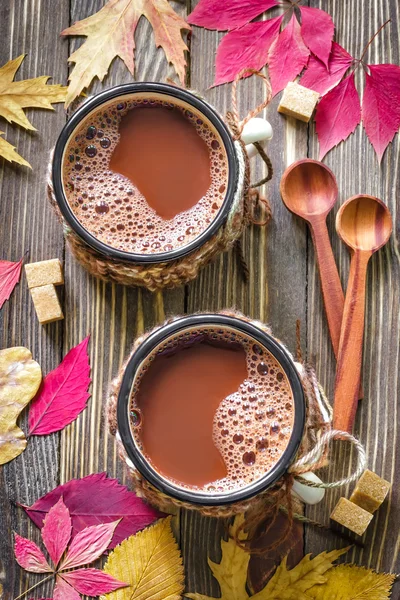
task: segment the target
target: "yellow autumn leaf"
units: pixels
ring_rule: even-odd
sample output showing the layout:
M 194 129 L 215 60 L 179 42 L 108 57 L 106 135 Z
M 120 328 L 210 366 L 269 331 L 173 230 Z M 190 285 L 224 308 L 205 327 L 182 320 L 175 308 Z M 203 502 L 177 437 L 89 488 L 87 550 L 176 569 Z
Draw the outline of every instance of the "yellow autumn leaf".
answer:
M 15 162 L 24 166 L 31 168 L 31 165 L 22 157 L 17 153 L 15 147 L 4 139 L 1 136 L 4 135 L 4 132 L 0 132 L 0 156 L 1 156 L 10 162 Z
M 347 552 L 348 548 L 336 550 L 329 552 L 323 552 L 312 559 L 310 554 L 306 556 L 292 569 L 288 571 L 286 563 L 288 558 L 285 558 L 277 568 L 273 576 L 267 584 L 265 588 L 253 596 L 251 600 L 309 600 L 309 596 L 305 593 L 315 585 L 324 584 L 326 581 L 325 573 L 332 568 L 334 561 L 338 559 L 341 555 Z
M 221 594 L 221 600 L 247 600 L 249 597 L 246 590 L 247 570 L 250 557 L 249 553 L 238 546 L 233 538 L 237 530 L 242 525 L 244 518 L 242 514 L 235 519 L 233 526 L 230 529 L 230 536 L 228 541 L 222 540 L 221 542 L 222 556 L 220 564 L 215 563 L 208 559 L 209 566 L 220 586 Z M 186 596 L 194 600 L 208 600 L 207 596 L 196 593 L 185 593 Z M 245 540 L 248 535 L 244 532 L 240 532 L 239 539 Z
M 389 599 L 392 585 L 395 579 L 395 575 L 382 573 L 377 573 L 372 570 L 350 564 L 344 564 L 333 568 L 327 573 L 326 577 L 327 581 L 323 586 L 315 586 L 307 591 L 307 598 L 315 600 L 385 600 Z
M 9 61 L 0 68 L 0 117 L 2 117 L 11 123 L 15 123 L 28 130 L 36 130 L 26 116 L 23 109 L 28 108 L 37 108 L 53 110 L 52 104 L 65 101 L 67 87 L 60 85 L 46 85 L 49 77 L 45 76 L 19 81 L 13 81 L 16 73 L 24 59 L 25 55 L 22 55 Z M 0 155 L 7 160 L 19 163 L 20 165 L 30 166 L 15 150 L 13 146 L 3 139 L 0 139 Z
M 180 600 L 184 589 L 184 573 L 182 560 L 179 549 L 171 529 L 171 517 L 168 517 L 125 540 L 110 553 L 103 571 L 119 580 L 127 583 L 129 587 L 122 588 L 102 597 L 102 600 L 150 600 Z
M 101 10 L 85 19 L 77 22 L 63 31 L 61 35 L 75 35 L 88 37 L 84 43 L 69 57 L 68 61 L 76 64 L 69 78 L 70 83 L 66 100 L 66 107 L 89 85 L 96 76 L 101 82 L 108 70 L 112 61 L 118 56 L 123 60 L 130 72 L 134 76 L 134 54 L 135 48 L 134 35 L 139 20 L 143 15 L 153 27 L 156 46 L 163 48 L 168 61 L 173 64 L 182 84 L 184 83 L 186 62 L 184 54 L 187 47 L 182 38 L 181 33 L 183 29 L 189 30 L 190 26 L 172 9 L 167 0 L 109 0 Z
M 25 449 L 27 442 L 22 430 L 16 424 L 17 418 L 23 409 L 35 395 L 40 385 L 42 377 L 41 369 L 38 363 L 32 359 L 32 353 L 22 346 L 0 350 L 0 464 L 5 464 L 17 456 Z

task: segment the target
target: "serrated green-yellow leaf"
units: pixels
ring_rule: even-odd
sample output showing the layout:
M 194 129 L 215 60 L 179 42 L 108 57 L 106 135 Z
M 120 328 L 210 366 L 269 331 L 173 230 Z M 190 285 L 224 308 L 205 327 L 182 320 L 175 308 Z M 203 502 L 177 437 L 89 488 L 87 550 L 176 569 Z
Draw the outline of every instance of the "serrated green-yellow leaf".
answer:
M 329 552 L 323 552 L 312 559 L 310 554 L 306 556 L 292 569 L 288 570 L 286 564 L 286 557 L 278 567 L 273 576 L 264 589 L 252 597 L 252 600 L 309 600 L 309 596 L 306 593 L 309 589 L 318 584 L 323 584 L 326 580 L 325 573 L 333 566 L 333 562 L 348 550 L 348 548 L 340 550 L 336 550 Z
M 13 146 L 3 138 L 1 137 L 5 133 L 0 131 L 0 156 L 10 162 L 15 162 L 24 166 L 31 168 L 31 165 L 22 157 L 17 153 L 15 147 Z
M 238 546 L 233 538 L 238 528 L 243 522 L 244 517 L 241 515 L 235 518 L 234 525 L 230 528 L 230 537 L 228 541 L 222 540 L 221 544 L 222 554 L 221 562 L 218 564 L 208 560 L 211 569 L 220 586 L 221 592 L 221 600 L 247 600 L 249 597 L 246 590 L 247 571 L 250 556 L 247 552 Z M 193 600 L 208 600 L 208 597 L 201 594 L 193 593 L 184 594 Z M 248 535 L 242 531 L 239 535 L 239 539 L 245 540 Z
M 184 574 L 182 560 L 179 549 L 171 529 L 171 517 L 168 517 L 125 540 L 111 552 L 105 565 L 104 571 L 119 580 L 128 583 L 129 587 L 119 589 L 101 598 L 104 600 L 153 600 L 180 600 L 184 587 Z
M 314 600 L 386 600 L 390 598 L 390 591 L 395 578 L 394 574 L 376 573 L 371 570 L 353 565 L 344 564 L 333 568 L 326 575 L 326 583 L 323 585 L 317 585 L 308 590 L 307 597 Z

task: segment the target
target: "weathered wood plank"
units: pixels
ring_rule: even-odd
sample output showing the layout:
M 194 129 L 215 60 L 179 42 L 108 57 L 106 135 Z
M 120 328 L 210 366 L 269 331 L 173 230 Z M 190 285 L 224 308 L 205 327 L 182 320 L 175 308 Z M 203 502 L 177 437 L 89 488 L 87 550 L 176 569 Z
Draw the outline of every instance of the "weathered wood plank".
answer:
M 270 323 L 275 334 L 294 352 L 296 345 L 296 319 L 306 322 L 306 233 L 304 225 L 292 227 L 292 218 L 281 201 L 279 191 L 280 178 L 287 165 L 306 153 L 307 147 L 307 129 L 293 120 L 286 120 L 276 112 L 278 100 L 274 99 L 264 115 L 272 124 L 274 136 L 267 148 L 274 168 L 273 180 L 261 190 L 270 199 L 274 220 L 265 228 L 250 226 L 243 236 L 244 252 L 250 268 L 250 282 L 245 286 L 234 254 L 230 252 L 222 256 L 203 271 L 195 282 L 188 286 L 188 313 L 203 310 L 219 310 L 233 307 L 254 318 Z M 195 513 L 186 513 L 182 519 L 181 542 L 185 565 L 188 590 L 211 594 L 218 594 L 218 586 L 210 573 L 204 554 L 208 553 L 212 560 L 220 560 L 220 534 L 226 534 L 224 522 L 202 518 Z M 213 82 L 215 52 L 223 34 L 194 27 L 191 42 L 191 86 L 202 94 L 224 115 L 231 107 L 231 84 L 209 89 Z M 243 116 L 263 99 L 265 93 L 261 82 L 254 77 L 238 84 L 239 110 Z M 252 180 L 256 181 L 263 176 L 263 166 L 258 158 L 252 158 Z M 305 340 L 305 325 L 302 333 Z M 195 553 L 193 539 L 197 548 Z
M 338 206 L 351 196 L 358 193 L 368 193 L 383 199 L 392 212 L 395 230 L 390 244 L 372 259 L 369 269 L 367 296 L 363 376 L 364 398 L 360 403 L 354 432 L 366 446 L 369 467 L 393 483 L 393 488 L 388 501 L 377 514 L 365 537 L 365 550 L 354 549 L 346 559 L 381 570 L 398 572 L 400 567 L 398 523 L 399 483 L 397 428 L 398 403 L 400 398 L 398 383 L 399 355 L 399 321 L 400 269 L 398 247 L 399 225 L 398 170 L 400 147 L 398 135 L 387 151 L 380 166 L 364 131 L 359 127 L 349 139 L 328 154 L 325 161 L 337 177 L 340 194 Z M 394 1 L 361 3 L 351 0 L 344 4 L 331 0 L 327 2 L 312 2 L 312 6 L 320 6 L 334 17 L 337 41 L 356 57 L 361 55 L 363 47 L 383 23 L 390 17 L 391 22 L 373 43 L 365 58 L 369 63 L 399 62 L 399 4 Z M 313 250 L 310 245 L 308 265 L 308 325 L 307 348 L 309 358 L 315 361 L 319 377 L 332 399 L 335 365 L 323 311 L 321 294 Z M 349 261 L 348 249 L 338 240 L 334 225 L 335 210 L 328 220 L 334 251 L 344 287 L 347 280 Z M 332 456 L 332 465 L 323 476 L 333 480 L 350 471 L 349 452 L 336 450 Z M 310 516 L 327 522 L 331 510 L 341 495 L 348 496 L 348 489 L 327 493 L 326 501 L 310 512 Z M 306 538 L 306 550 L 315 552 L 334 547 L 338 540 L 333 536 L 329 538 L 309 529 Z M 314 127 L 310 127 L 310 156 L 317 159 L 318 151 Z M 359 91 L 363 86 L 362 69 L 358 69 L 357 84 Z M 397 584 L 394 598 L 400 589 Z
M 54 112 L 27 110 L 30 119 L 38 131 L 29 133 L 16 126 L 11 126 L 2 121 L 1 130 L 6 132 L 6 138 L 17 147 L 18 152 L 32 164 L 32 171 L 0 161 L 1 206 L 0 255 L 2 259 L 17 260 L 29 250 L 28 262 L 56 257 L 63 259 L 64 245 L 59 227 L 46 199 L 46 171 L 49 150 L 65 120 L 64 108 L 59 104 Z M 55 435 L 32 438 L 23 454 L 7 465 L 0 467 L 0 529 L 2 533 L 0 541 L 0 583 L 4 587 L 2 599 L 10 600 L 26 589 L 28 580 L 31 585 L 36 580 L 19 568 L 13 557 L 13 530 L 39 541 L 37 529 L 29 524 L 29 519 L 12 502 L 30 503 L 56 485 L 58 476 L 58 453 L 59 435 Z M 0 3 L 0 29 L 2 40 L 0 55 L 0 65 L 24 53 L 28 53 L 16 76 L 17 80 L 51 74 L 54 83 L 66 83 L 66 51 L 57 33 L 68 24 L 69 4 L 61 0 L 54 2 L 54 10 L 48 12 L 45 0 L 16 1 L 11 3 Z M 28 346 L 45 374 L 56 366 L 60 360 L 64 324 L 58 323 L 43 327 L 38 324 L 24 275 L 19 285 L 0 313 L 1 348 L 19 345 Z M 21 420 L 22 429 L 27 430 L 27 410 Z M 50 586 L 42 588 L 44 596 L 50 596 Z M 42 43 L 45 38 L 49 44 Z

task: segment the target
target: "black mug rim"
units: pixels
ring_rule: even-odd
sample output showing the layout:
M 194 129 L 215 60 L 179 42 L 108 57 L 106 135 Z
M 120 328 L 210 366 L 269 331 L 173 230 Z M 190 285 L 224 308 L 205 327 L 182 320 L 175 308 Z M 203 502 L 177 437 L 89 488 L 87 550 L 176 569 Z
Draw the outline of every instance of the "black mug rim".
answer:
M 233 316 L 212 313 L 186 316 L 180 318 L 159 328 L 148 336 L 140 345 L 131 357 L 124 371 L 117 402 L 117 419 L 119 435 L 129 458 L 142 476 L 161 492 L 177 500 L 199 505 L 212 506 L 227 505 L 246 500 L 267 489 L 282 477 L 295 458 L 302 438 L 305 422 L 305 403 L 304 392 L 300 377 L 292 359 L 284 348 L 271 336 L 253 324 Z M 144 457 L 135 444 L 130 426 L 128 411 L 131 392 L 135 375 L 143 360 L 165 339 L 185 329 L 200 326 L 214 326 L 226 326 L 252 337 L 269 351 L 278 361 L 287 375 L 293 393 L 294 405 L 294 420 L 292 434 L 286 449 L 274 467 L 263 477 L 246 487 L 228 494 L 216 493 L 210 494 L 187 489 L 174 484 L 159 474 Z
M 168 84 L 148 82 L 136 82 L 116 86 L 100 93 L 87 101 L 80 107 L 76 111 L 64 126 L 57 140 L 54 151 L 52 165 L 52 183 L 56 200 L 63 217 L 71 228 L 87 245 L 101 254 L 112 259 L 139 264 L 149 264 L 170 262 L 182 258 L 195 251 L 206 243 L 226 222 L 235 194 L 239 174 L 238 161 L 233 139 L 228 128 L 218 113 L 207 103 L 190 92 Z M 103 243 L 85 229 L 76 217 L 70 207 L 64 192 L 62 177 L 62 162 L 64 150 L 71 135 L 85 117 L 93 110 L 112 99 L 143 92 L 148 93 L 160 93 L 183 101 L 200 111 L 212 124 L 220 135 L 225 148 L 228 162 L 228 184 L 223 204 L 210 225 L 188 244 L 175 250 L 148 255 L 122 251 Z

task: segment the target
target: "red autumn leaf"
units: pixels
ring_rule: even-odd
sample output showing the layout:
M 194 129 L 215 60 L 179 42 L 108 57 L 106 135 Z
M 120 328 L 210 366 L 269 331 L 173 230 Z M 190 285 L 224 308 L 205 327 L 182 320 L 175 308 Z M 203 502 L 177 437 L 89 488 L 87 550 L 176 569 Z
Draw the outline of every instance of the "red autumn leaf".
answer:
M 111 576 L 101 570 L 89 568 L 75 570 L 69 573 L 64 573 L 60 576 L 80 593 L 86 595 L 93 596 L 97 596 L 101 594 L 107 594 L 126 585 L 117 581 Z
M 301 34 L 301 29 L 294 13 L 288 24 L 271 46 L 268 57 L 269 67 L 269 72 L 273 95 L 275 95 L 285 87 L 289 81 L 293 81 L 306 64 L 310 53 L 303 41 Z
M 22 506 L 27 514 L 38 527 L 42 527 L 44 518 L 53 505 L 62 497 L 65 504 L 68 508 L 72 519 L 72 537 L 87 526 L 115 521 L 122 518 L 116 529 L 109 548 L 113 547 L 164 515 L 145 503 L 133 493 L 129 491 L 115 479 L 107 478 L 107 473 L 91 474 L 81 479 L 72 480 L 63 485 L 59 486 L 38 500 L 30 507 Z
M 70 545 L 67 554 L 59 566 L 59 571 L 84 565 L 93 561 L 100 557 L 109 546 L 118 522 L 114 522 L 88 527 L 82 530 L 75 536 Z
M 83 411 L 90 395 L 87 391 L 91 381 L 89 360 L 87 350 L 89 336 L 78 345 L 69 351 L 59 366 L 48 374 L 45 378 L 38 394 L 31 404 L 29 414 L 29 435 L 43 435 L 59 431 L 76 419 L 79 413 Z
M 316 118 L 316 129 L 320 145 L 320 160 L 332 148 L 351 134 L 359 123 L 361 119 L 361 112 L 360 103 L 354 80 L 354 73 L 345 78 L 340 84 L 330 91 L 322 98 L 317 107 Z
M 328 68 L 328 61 L 331 50 L 332 39 L 334 34 L 334 25 L 331 16 L 321 9 L 308 7 L 300 7 L 301 17 L 301 34 L 304 42 L 312 53 Z
M 372 144 L 377 154 L 380 162 L 388 144 L 393 140 L 393 138 L 400 126 L 400 67 L 392 64 L 380 64 L 376 65 L 368 65 L 370 74 L 366 73 L 366 82 L 362 105 L 362 118 L 364 127 L 368 137 Z
M 0 309 L 9 298 L 20 278 L 23 259 L 19 260 L 21 261 L 16 262 L 12 262 L 4 260 L 0 260 Z
M 68 509 L 65 505 L 62 498 L 52 507 L 45 517 L 41 534 L 43 541 L 52 561 L 56 565 L 58 564 L 66 548 L 71 537 L 71 533 L 72 527 L 70 515 Z
M 277 36 L 284 16 L 280 16 L 269 20 L 250 23 L 225 35 L 218 48 L 216 58 L 216 73 L 214 85 L 219 85 L 224 83 L 233 81 L 238 73 L 247 68 L 259 70 L 266 64 L 268 52 L 271 45 Z
M 15 542 L 14 551 L 17 562 L 22 568 L 30 572 L 39 573 L 44 573 L 53 572 L 42 552 L 34 542 L 15 534 Z
M 328 70 L 325 66 L 319 59 L 311 55 L 306 69 L 302 77 L 300 82 L 303 86 L 316 91 L 323 95 L 338 84 L 349 67 L 352 64 L 353 58 L 345 49 L 335 42 L 333 42 L 331 51 L 328 62 Z
M 54 590 L 53 596 L 53 600 L 81 600 L 81 598 L 76 590 L 73 588 L 65 581 L 61 577 L 57 577 L 56 584 Z
M 89 593 L 95 596 L 106 593 L 127 585 L 115 579 L 111 576 L 91 568 L 80 569 L 76 572 L 63 572 L 64 570 L 83 565 L 97 559 L 102 554 L 109 544 L 116 526 L 117 522 L 99 525 L 83 529 L 68 546 L 71 532 L 71 519 L 68 509 L 61 498 L 50 510 L 45 520 L 42 530 L 42 539 L 48 549 L 54 563 L 54 569 L 49 566 L 41 550 L 31 541 L 16 535 L 14 552 L 18 563 L 25 569 L 37 573 L 49 573 L 57 574 L 57 579 L 52 600 L 80 600 L 79 592 L 84 594 Z M 66 555 L 59 566 L 59 561 L 65 550 Z
M 230 0 L 226 2 L 219 0 L 200 0 L 196 7 L 187 18 L 188 23 L 209 29 L 224 30 L 229 30 L 237 28 L 248 23 L 253 19 L 271 8 L 278 5 L 277 0 Z

